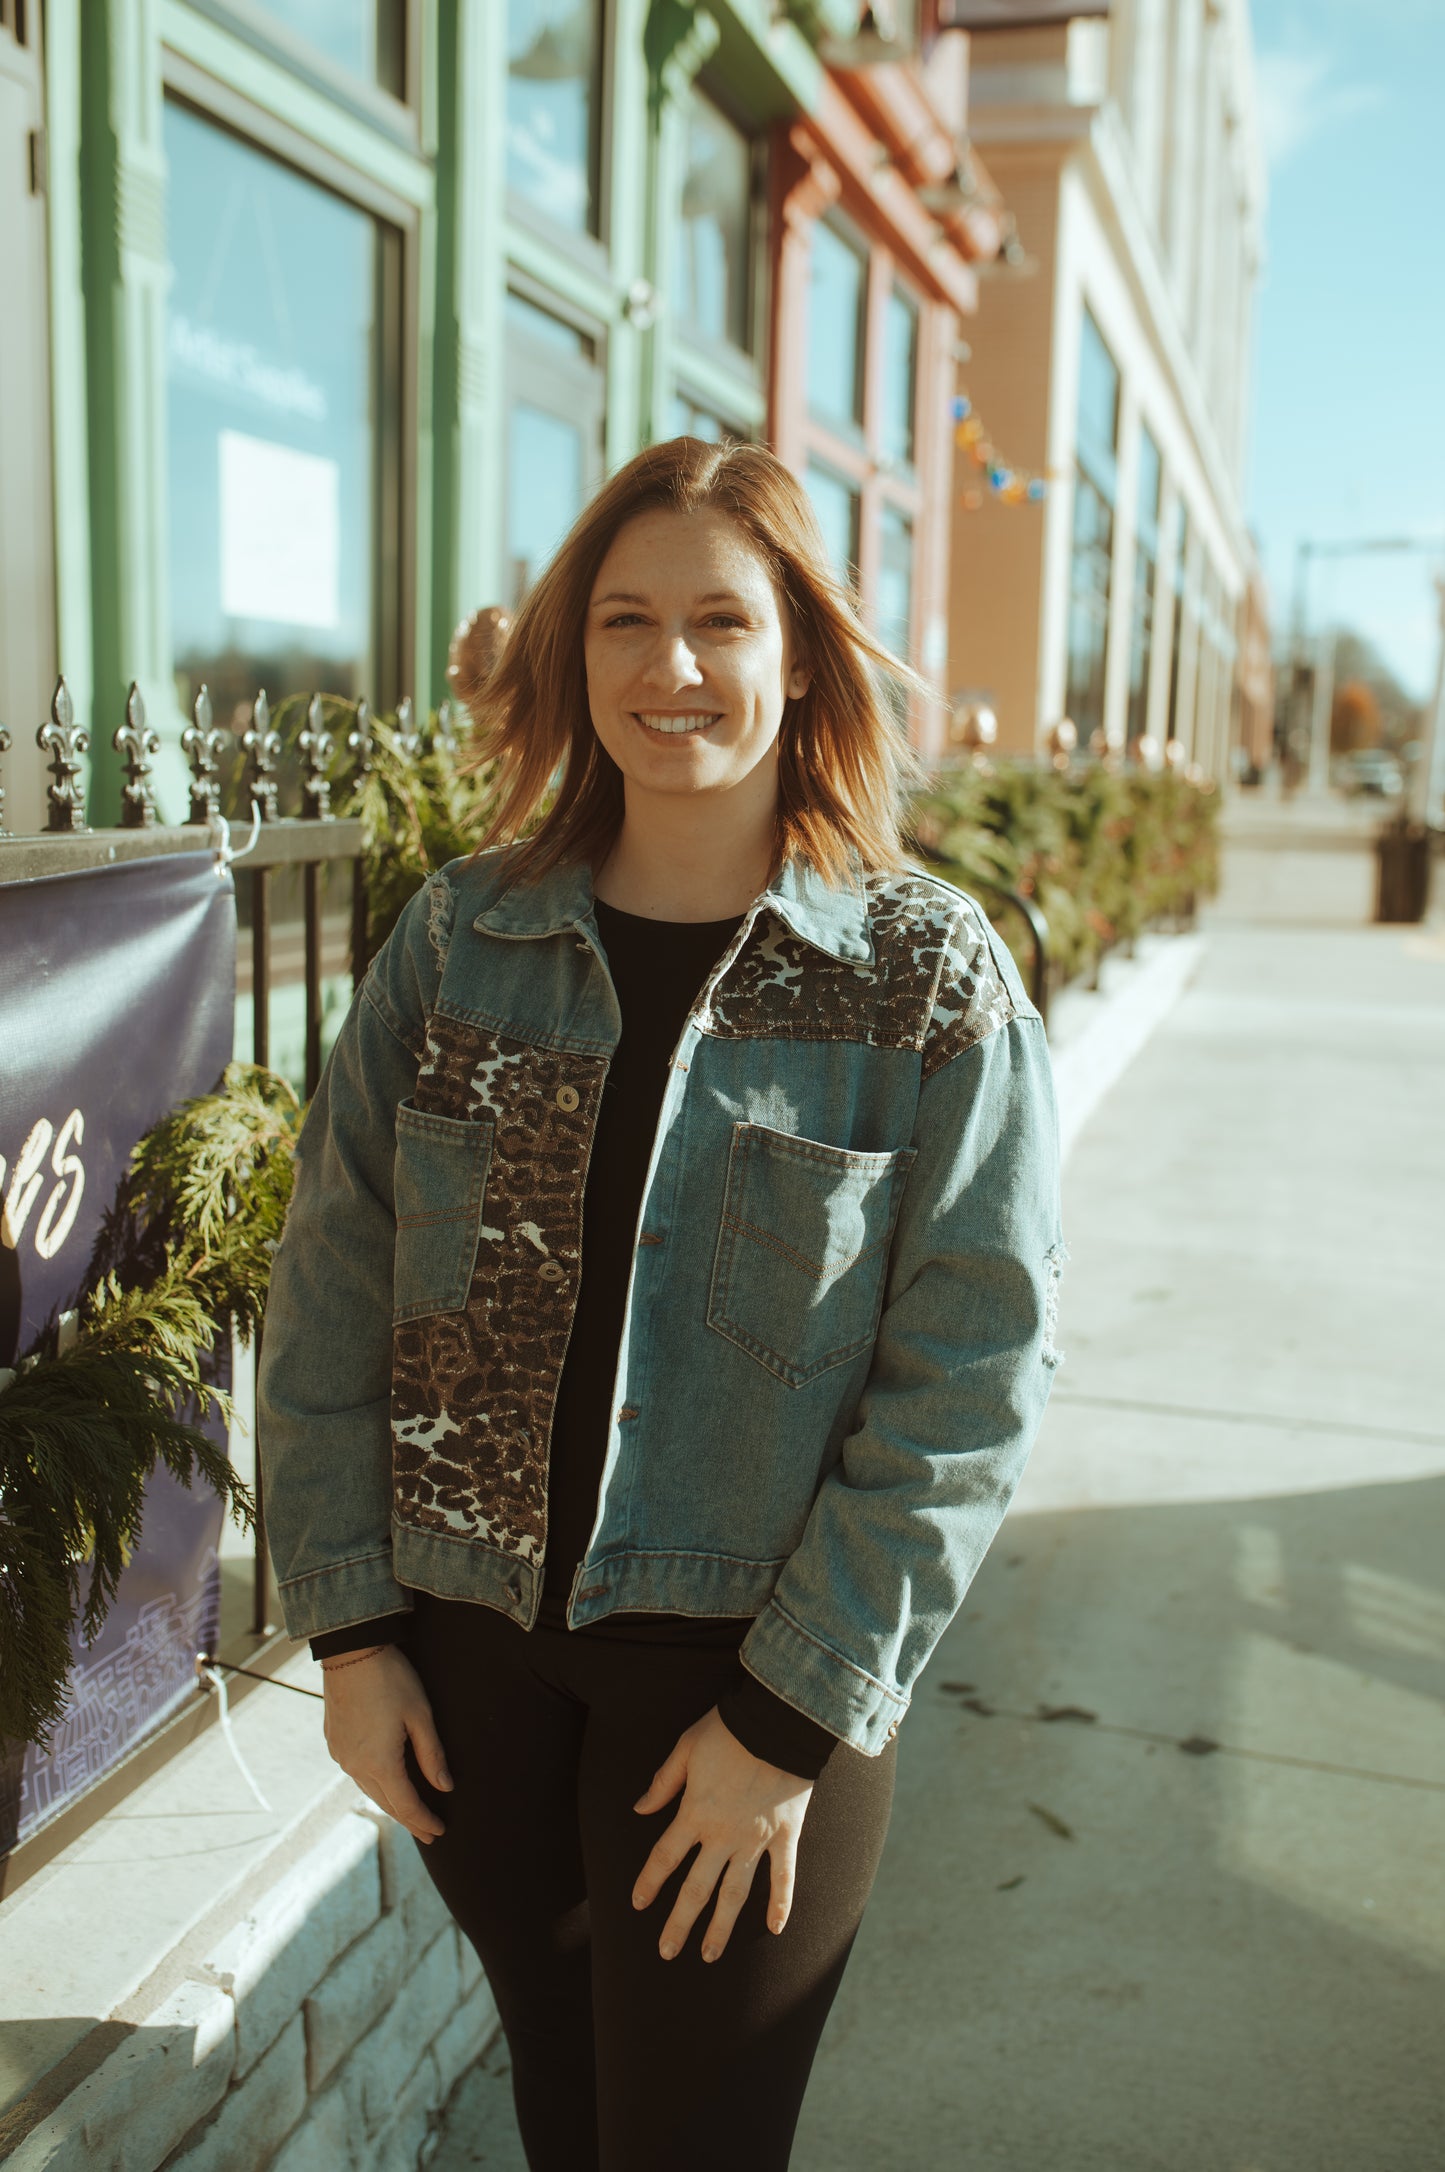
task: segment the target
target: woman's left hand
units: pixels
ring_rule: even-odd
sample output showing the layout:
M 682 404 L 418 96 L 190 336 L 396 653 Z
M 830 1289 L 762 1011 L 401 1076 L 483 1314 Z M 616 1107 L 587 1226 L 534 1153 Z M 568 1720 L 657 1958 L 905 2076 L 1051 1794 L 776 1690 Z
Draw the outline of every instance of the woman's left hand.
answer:
M 682 1790 L 683 1799 L 671 1824 L 654 1846 L 633 1889 L 633 1905 L 640 1910 L 650 1905 L 667 1879 L 695 1846 L 699 1852 L 680 1888 L 658 1945 L 663 1960 L 675 1958 L 721 1879 L 716 1906 L 703 1940 L 702 1959 L 712 1962 L 723 1952 L 763 1854 L 770 1856 L 769 1930 L 781 1932 L 791 1910 L 798 1840 L 814 1784 L 755 1757 L 736 1740 L 715 1707 L 684 1733 L 634 1809 L 641 1814 L 657 1813 Z

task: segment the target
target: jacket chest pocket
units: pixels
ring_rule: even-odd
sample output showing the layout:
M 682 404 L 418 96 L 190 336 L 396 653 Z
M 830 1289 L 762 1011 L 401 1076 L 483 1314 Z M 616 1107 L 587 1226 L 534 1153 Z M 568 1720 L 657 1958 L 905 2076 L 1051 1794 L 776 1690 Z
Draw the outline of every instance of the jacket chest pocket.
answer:
M 476 1259 L 494 1127 L 490 1116 L 467 1121 L 418 1110 L 409 1100 L 397 1108 L 394 1176 L 396 1235 L 393 1311 L 396 1322 L 462 1308 L 466 1303 Z
M 870 1347 L 877 1332 L 892 1234 L 906 1178 L 916 1153 L 910 1148 L 891 1153 L 854 1153 L 744 1122 L 734 1125 L 723 1214 L 710 1289 L 708 1323 L 790 1385 L 799 1386 Z

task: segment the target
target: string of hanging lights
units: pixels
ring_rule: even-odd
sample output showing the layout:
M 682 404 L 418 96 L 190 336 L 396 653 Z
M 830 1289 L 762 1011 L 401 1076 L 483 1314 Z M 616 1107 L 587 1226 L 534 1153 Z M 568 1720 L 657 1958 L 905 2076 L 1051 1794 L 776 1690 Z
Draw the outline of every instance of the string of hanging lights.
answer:
M 967 511 L 979 510 L 988 495 L 1008 505 L 1041 502 L 1047 494 L 1047 477 L 1019 467 L 1003 459 L 967 395 L 954 395 L 951 404 L 955 446 L 970 459 L 978 478 L 961 493 L 962 504 Z

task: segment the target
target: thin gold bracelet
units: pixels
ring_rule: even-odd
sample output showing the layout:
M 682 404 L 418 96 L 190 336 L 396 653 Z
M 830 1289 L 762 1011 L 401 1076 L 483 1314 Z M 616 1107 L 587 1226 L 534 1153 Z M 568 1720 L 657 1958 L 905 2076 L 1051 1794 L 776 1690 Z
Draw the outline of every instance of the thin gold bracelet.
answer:
M 376 1655 L 390 1647 L 386 1645 L 379 1645 L 358 1653 L 336 1658 L 328 1662 L 324 1660 L 320 1662 L 323 1673 L 338 1671 L 347 1666 Z

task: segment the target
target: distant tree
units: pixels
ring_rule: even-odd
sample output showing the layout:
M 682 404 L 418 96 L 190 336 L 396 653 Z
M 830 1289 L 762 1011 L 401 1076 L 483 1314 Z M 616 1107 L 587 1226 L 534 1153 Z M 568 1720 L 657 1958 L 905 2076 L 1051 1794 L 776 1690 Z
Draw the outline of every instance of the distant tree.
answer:
M 1370 686 L 1360 679 L 1351 679 L 1338 686 L 1333 699 L 1330 727 L 1330 749 L 1332 754 L 1345 754 L 1358 749 L 1377 746 L 1380 740 L 1382 719 L 1379 702 Z
M 1340 691 L 1333 714 L 1338 715 L 1339 700 L 1352 682 L 1367 690 L 1375 702 L 1378 724 L 1374 741 L 1358 741 L 1354 744 L 1382 743 L 1397 749 L 1418 734 L 1422 712 L 1370 640 L 1343 626 L 1337 630 L 1335 649 L 1335 682 Z M 1332 746 L 1335 740 L 1332 717 Z

